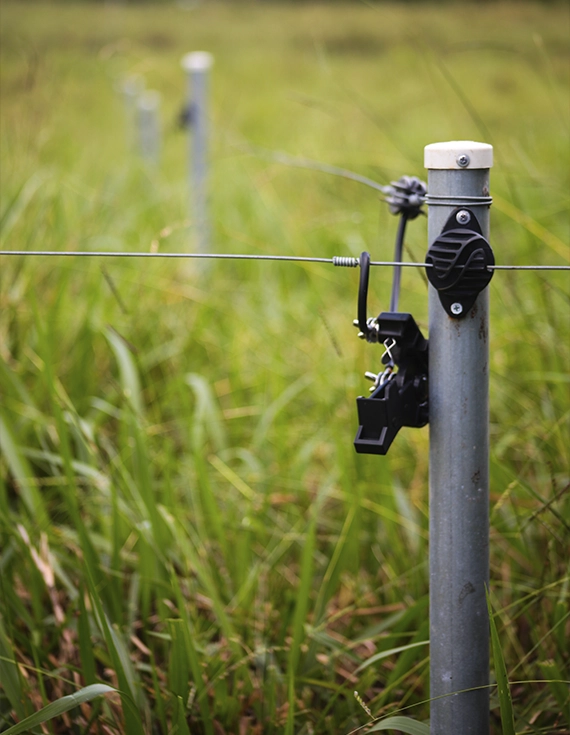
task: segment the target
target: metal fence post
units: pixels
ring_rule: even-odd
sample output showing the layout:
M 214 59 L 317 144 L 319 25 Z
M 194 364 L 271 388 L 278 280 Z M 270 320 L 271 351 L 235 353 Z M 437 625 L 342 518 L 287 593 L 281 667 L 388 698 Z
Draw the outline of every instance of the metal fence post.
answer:
M 126 121 L 126 133 L 127 147 L 129 151 L 133 151 L 137 149 L 136 131 L 136 118 L 137 102 L 144 89 L 145 84 L 143 78 L 139 75 L 132 75 L 123 80 L 121 87 L 125 105 Z
M 461 319 L 450 318 L 442 306 L 436 290 L 429 286 L 429 415 L 430 437 L 429 503 L 430 521 L 430 661 L 431 735 L 489 735 L 489 628 L 485 591 L 489 576 L 489 363 L 488 287 L 481 292 L 471 310 Z M 493 146 L 469 141 L 453 141 L 429 145 L 425 149 L 425 166 L 428 170 L 428 237 L 431 245 L 452 213 L 457 207 L 469 207 L 476 215 L 485 238 L 489 238 L 489 170 L 492 165 Z
M 154 166 L 158 165 L 160 157 L 161 141 L 161 132 L 159 116 L 160 100 L 160 96 L 158 92 L 151 90 L 147 90 L 140 95 L 137 102 L 138 116 L 139 139 L 141 155 L 146 162 Z
M 209 223 L 207 211 L 208 192 L 207 188 L 208 172 L 208 130 L 209 126 L 208 111 L 208 73 L 213 63 L 213 56 L 207 52 L 197 51 L 185 55 L 182 60 L 182 67 L 186 71 L 188 80 L 188 91 L 186 113 L 190 137 L 189 150 L 189 181 L 192 200 L 191 209 L 196 226 L 197 238 L 197 248 L 199 252 L 209 252 Z

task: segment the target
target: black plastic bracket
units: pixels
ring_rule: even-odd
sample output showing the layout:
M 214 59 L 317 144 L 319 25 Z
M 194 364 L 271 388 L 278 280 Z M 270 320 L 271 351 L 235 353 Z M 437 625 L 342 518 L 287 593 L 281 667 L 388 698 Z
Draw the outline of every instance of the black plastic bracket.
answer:
M 427 385 L 428 363 L 428 341 L 424 338 L 413 317 L 406 313 L 383 312 L 376 318 L 378 341 L 390 345 L 383 359 L 384 364 L 391 362 L 398 367 L 398 371 L 376 387 L 370 397 L 357 397 L 357 403 L 359 426 L 354 445 L 358 453 L 385 455 L 401 426 L 422 427 L 428 423 L 428 400 Z
M 464 318 L 473 306 L 478 295 L 489 284 L 494 271 L 487 268 L 495 264 L 494 255 L 490 245 L 483 235 L 478 221 L 473 211 L 466 208 L 456 208 L 449 217 L 442 231 L 429 248 L 426 257 L 426 262 L 430 267 L 426 268 L 427 276 L 430 282 L 436 289 L 443 307 L 449 316 L 455 319 Z

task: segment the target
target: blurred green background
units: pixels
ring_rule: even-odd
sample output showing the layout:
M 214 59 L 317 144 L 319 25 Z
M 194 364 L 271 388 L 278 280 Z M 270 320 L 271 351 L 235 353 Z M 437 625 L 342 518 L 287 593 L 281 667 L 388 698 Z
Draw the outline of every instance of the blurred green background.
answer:
M 355 397 L 367 391 L 362 372 L 378 368 L 379 350 L 357 340 L 353 326 L 359 273 L 318 264 L 97 259 L 0 258 L 0 730 L 83 686 L 105 682 L 123 693 L 94 699 L 48 722 L 49 733 L 349 733 L 390 712 L 428 720 L 427 573 L 427 430 L 403 429 L 386 458 L 354 455 Z M 187 181 L 187 135 L 176 123 L 187 89 L 179 59 L 188 51 L 207 50 L 216 57 L 211 76 L 210 207 L 213 251 L 330 257 L 370 251 L 374 259 L 391 259 L 397 223 L 375 192 L 349 180 L 281 164 L 254 153 L 261 147 L 348 168 L 384 184 L 406 173 L 424 178 L 423 147 L 447 139 L 479 139 L 495 146 L 491 240 L 498 263 L 569 264 L 569 16 L 564 3 L 228 3 L 1 3 L 0 243 L 2 249 L 185 252 L 197 248 Z M 511 685 L 516 733 L 569 733 L 568 541 L 570 512 L 568 460 L 569 274 L 498 271 L 491 282 L 491 599 Z M 158 167 L 142 162 L 121 89 L 134 74 L 161 94 L 162 151 Z M 427 287 L 423 272 L 405 270 L 400 303 L 427 333 Z M 370 281 L 370 311 L 388 308 L 391 271 L 375 268 Z M 422 261 L 426 248 L 426 221 L 422 217 L 408 227 L 405 258 Z M 491 689 L 493 734 L 501 732 L 498 695 Z

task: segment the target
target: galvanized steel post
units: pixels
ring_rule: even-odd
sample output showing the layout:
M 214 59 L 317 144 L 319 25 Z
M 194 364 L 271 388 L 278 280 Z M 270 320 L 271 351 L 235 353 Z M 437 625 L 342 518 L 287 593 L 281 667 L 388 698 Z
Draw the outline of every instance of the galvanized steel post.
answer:
M 138 126 L 140 149 L 143 159 L 152 166 L 158 166 L 160 158 L 161 142 L 161 131 L 159 115 L 160 103 L 160 96 L 158 92 L 151 90 L 147 90 L 140 95 L 137 102 L 138 114 Z
M 430 533 L 430 659 L 431 735 L 489 735 L 489 629 L 485 590 L 489 577 L 489 369 L 488 287 L 481 292 L 470 312 L 458 320 L 448 316 L 441 304 L 436 290 L 429 286 L 429 410 L 430 444 L 429 497 Z M 454 141 L 429 145 L 425 149 L 425 166 L 428 170 L 428 236 L 430 244 L 435 240 L 453 211 L 458 207 L 468 208 L 476 215 L 485 238 L 489 238 L 489 170 L 492 165 L 493 149 L 490 145 L 468 141 Z
M 208 193 L 208 73 L 213 63 L 213 56 L 207 52 L 197 51 L 185 55 L 182 60 L 182 67 L 186 71 L 188 79 L 188 90 L 186 114 L 188 124 L 190 141 L 189 148 L 189 174 L 190 190 L 192 199 L 191 210 L 196 227 L 198 252 L 209 252 L 209 223 L 207 211 Z
M 129 151 L 137 150 L 136 127 L 136 118 L 137 102 L 144 89 L 145 84 L 143 78 L 138 75 L 131 75 L 124 80 L 121 87 L 125 103 L 126 121 L 126 131 L 127 147 Z

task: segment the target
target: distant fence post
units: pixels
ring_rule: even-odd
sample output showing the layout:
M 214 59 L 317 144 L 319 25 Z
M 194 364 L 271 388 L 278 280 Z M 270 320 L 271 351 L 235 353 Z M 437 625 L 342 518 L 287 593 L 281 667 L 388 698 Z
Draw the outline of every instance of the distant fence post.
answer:
M 429 414 L 430 438 L 429 503 L 430 523 L 430 661 L 431 735 L 489 735 L 489 627 L 485 590 L 489 577 L 489 361 L 488 287 L 479 293 L 473 306 L 464 310 L 461 304 L 449 302 L 448 307 L 457 319 L 444 310 L 437 289 L 429 285 Z M 492 165 L 493 146 L 467 141 L 454 141 L 426 146 L 425 165 L 428 170 L 428 235 L 431 246 L 450 219 L 465 224 L 475 214 L 484 238 L 489 238 L 489 170 Z
M 136 120 L 138 99 L 143 92 L 145 84 L 143 78 L 139 75 L 134 75 L 127 77 L 123 82 L 121 88 L 125 104 L 126 124 L 126 132 L 127 146 L 130 151 L 137 150 L 136 132 L 137 128 Z
M 182 66 L 187 74 L 188 82 L 187 105 L 185 111 L 189 132 L 189 181 L 190 195 L 192 200 L 190 209 L 196 227 L 198 252 L 209 252 L 209 221 L 207 208 L 208 202 L 208 139 L 209 135 L 208 92 L 208 75 L 213 62 L 213 56 L 207 52 L 197 51 L 185 55 L 182 60 Z
M 138 115 L 138 130 L 141 155 L 146 162 L 154 166 L 158 166 L 160 158 L 161 143 L 160 108 L 160 96 L 158 92 L 151 90 L 147 90 L 141 94 L 137 101 Z

